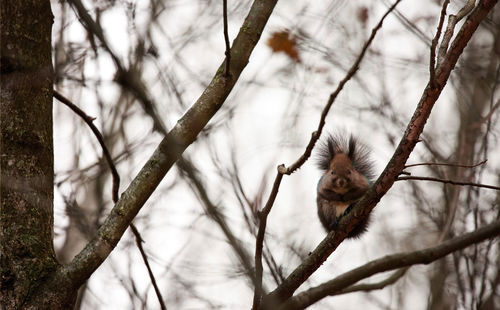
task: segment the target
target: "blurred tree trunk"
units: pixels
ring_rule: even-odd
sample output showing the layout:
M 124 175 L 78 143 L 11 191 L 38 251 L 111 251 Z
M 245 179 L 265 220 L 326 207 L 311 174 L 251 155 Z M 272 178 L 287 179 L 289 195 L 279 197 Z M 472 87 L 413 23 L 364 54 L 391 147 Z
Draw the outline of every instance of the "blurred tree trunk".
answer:
M 58 261 L 64 264 L 68 263 L 82 250 L 100 225 L 99 221 L 104 210 L 98 206 L 105 206 L 103 187 L 104 189 L 106 178 L 110 176 L 106 171 L 107 167 L 103 159 L 99 164 L 99 172 L 95 178 L 82 186 L 85 190 L 84 198 L 81 203 L 77 203 L 76 199 L 70 198 L 66 203 L 66 214 L 68 215 L 69 223 L 65 231 L 65 239 L 61 248 L 56 251 Z M 81 309 L 87 286 L 87 282 L 79 288 L 74 310 Z M 107 143 L 108 149 L 112 150 L 112 143 L 113 139 L 106 139 Z M 75 166 L 75 171 L 79 168 Z
M 51 30 L 53 19 L 49 0 L 40 1 L 26 0 L 15 1 L 1 0 L 1 88 L 0 92 L 1 120 L 0 126 L 1 152 L 1 212 L 0 216 L 1 258 L 1 281 L 0 308 L 7 309 L 44 308 L 51 304 L 52 309 L 72 307 L 73 298 L 61 299 L 54 294 L 36 294 L 38 285 L 46 281 L 46 277 L 58 266 L 53 247 L 53 165 L 52 96 Z
M 481 145 L 487 134 L 486 121 L 483 116 L 488 114 L 490 106 L 492 93 L 496 86 L 495 73 L 498 67 L 498 29 L 494 35 L 496 39 L 486 52 L 481 49 L 485 42 L 480 39 L 472 40 L 469 52 L 464 53 L 462 64 L 457 76 L 456 98 L 457 99 L 459 124 L 456 137 L 455 156 L 451 158 L 449 164 L 473 165 L 485 159 L 481 150 Z M 440 221 L 440 240 L 445 240 L 460 233 L 454 229 L 454 222 L 465 223 L 470 216 L 477 217 L 477 213 L 486 208 L 477 204 L 477 200 L 470 196 L 478 189 L 459 186 L 444 185 L 443 190 L 445 205 Z M 430 286 L 430 295 L 428 309 L 432 310 L 451 309 L 456 309 L 459 298 L 458 294 L 454 294 L 447 283 L 450 279 L 450 275 L 459 274 L 460 270 L 453 270 L 449 257 L 441 260 L 437 263 L 429 278 Z M 457 166 L 448 169 L 448 178 L 455 180 L 461 180 L 473 182 L 479 179 L 478 170 Z M 477 277 L 478 282 L 482 276 L 475 268 L 471 278 Z M 479 219 L 475 218 L 473 222 L 477 223 Z M 483 58 L 484 53 L 490 57 Z M 470 284 L 469 279 L 464 279 Z
M 446 282 L 449 271 L 446 258 L 445 258 L 438 261 L 434 267 L 431 275 L 429 279 L 430 285 L 429 305 L 428 305 L 427 309 L 432 310 L 448 310 L 456 309 L 455 300 L 456 302 L 456 297 L 447 290 Z
M 56 254 L 59 261 L 64 264 L 68 263 L 81 251 L 98 228 L 98 221 L 102 210 L 98 210 L 97 206 L 104 206 L 103 195 L 103 188 L 107 174 L 102 171 L 95 180 L 89 181 L 84 188 L 88 188 L 85 192 L 84 199 L 80 205 L 76 201 L 66 201 L 66 211 L 69 219 L 69 223 L 65 231 L 65 238 L 64 243 L 61 248 L 57 250 Z M 87 287 L 86 282 L 78 291 L 77 301 L 74 310 L 81 309 L 82 303 L 85 293 Z M 101 162 L 99 169 L 105 170 L 105 165 Z

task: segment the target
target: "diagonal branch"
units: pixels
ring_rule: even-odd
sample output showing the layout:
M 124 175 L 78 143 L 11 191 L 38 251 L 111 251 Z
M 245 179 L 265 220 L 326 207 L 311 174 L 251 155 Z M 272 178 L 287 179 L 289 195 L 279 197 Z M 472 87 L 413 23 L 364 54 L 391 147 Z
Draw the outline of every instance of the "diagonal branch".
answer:
M 112 198 L 115 203 L 118 199 L 118 195 L 120 179 L 119 175 L 115 166 L 113 160 L 109 151 L 105 144 L 103 136 L 93 122 L 95 118 L 89 116 L 82 110 L 63 95 L 55 89 L 53 91 L 53 97 L 55 98 L 67 106 L 75 113 L 82 118 L 89 127 L 97 139 L 103 151 L 103 155 L 111 171 L 112 177 Z
M 381 28 L 385 19 L 396 7 L 402 0 L 397 0 L 388 9 L 382 17 L 377 25 L 373 28 L 370 36 L 363 46 L 359 55 L 356 59 L 343 79 L 339 83 L 336 89 L 330 96 L 321 114 L 320 121 L 317 130 L 313 133 L 304 153 L 296 162 L 286 169 L 286 174 L 290 174 L 299 169 L 310 156 L 314 147 L 322 132 L 323 126 L 324 128 L 326 118 L 333 104 L 345 85 L 357 72 L 364 57 L 375 37 L 377 33 Z
M 267 223 L 267 218 L 270 212 L 277 194 L 284 174 L 290 175 L 302 166 L 311 155 L 312 151 L 322 132 L 325 123 L 326 117 L 337 97 L 340 93 L 347 82 L 356 74 L 363 59 L 367 51 L 374 39 L 378 31 L 382 26 L 385 19 L 395 8 L 402 0 L 397 0 L 387 11 L 382 17 L 379 22 L 372 31 L 370 37 L 365 43 L 360 53 L 344 78 L 339 83 L 335 91 L 331 94 L 327 103 L 323 109 L 317 129 L 312 134 L 309 142 L 303 154 L 293 164 L 288 167 L 282 165 L 278 166 L 277 172 L 271 193 L 265 206 L 259 213 L 259 226 L 256 241 L 255 261 L 256 277 L 256 286 L 254 292 L 254 296 L 252 309 L 256 310 L 260 308 L 260 303 L 262 296 L 262 278 L 263 274 L 262 257 L 262 251 L 265 231 Z
M 290 310 L 295 309 L 303 309 L 325 297 L 332 295 L 337 295 L 343 288 L 347 288 L 351 285 L 361 280 L 382 272 L 393 270 L 398 268 L 407 267 L 418 264 L 428 264 L 453 252 L 464 248 L 473 244 L 481 242 L 490 238 L 494 238 L 500 235 L 500 221 L 496 221 L 477 230 L 449 240 L 437 246 L 411 252 L 401 253 L 386 256 L 375 260 L 345 273 L 323 284 L 305 291 L 292 298 L 283 305 L 282 309 Z
M 482 0 L 470 15 L 462 26 L 443 61 L 436 71 L 437 88 L 432 88 L 428 85 L 423 92 L 421 99 L 393 156 L 383 172 L 369 191 L 353 208 L 349 213 L 340 220 L 337 231 L 330 232 L 305 261 L 294 270 L 281 285 L 280 285 L 264 299 L 271 304 L 280 303 L 291 297 L 295 291 L 327 258 L 338 246 L 358 223 L 366 218 L 378 202 L 392 186 L 403 169 L 408 158 L 416 144 L 433 107 L 465 47 L 481 22 L 496 4 L 497 0 Z
M 144 83 L 136 69 L 131 66 L 128 68 L 124 65 L 122 61 L 114 51 L 105 36 L 104 31 L 99 23 L 96 22 L 88 12 L 81 0 L 68 0 L 75 10 L 82 24 L 87 30 L 90 36 L 96 36 L 102 44 L 103 47 L 112 59 L 116 67 L 117 73 L 116 71 L 115 81 L 135 96 L 142 106 L 146 114 L 147 114 L 152 118 L 154 129 L 165 134 L 167 133 L 166 127 L 156 111 L 155 103 L 151 98 Z
M 435 73 L 436 49 L 439 39 L 440 38 L 446 12 L 447 7 L 450 1 L 451 0 L 446 0 L 443 4 L 437 29 L 435 36 L 432 41 L 431 47 L 430 50 L 430 61 L 429 65 L 430 73 L 430 83 L 431 87 L 436 87 L 435 82 L 436 84 L 435 77 Z
M 227 6 L 227 0 L 223 0 L 223 28 L 225 43 L 226 50 L 225 51 L 226 60 L 225 61 L 225 68 L 224 75 L 225 77 L 229 77 L 231 73 L 230 72 L 230 62 L 231 58 L 230 45 L 228 31 L 228 27 Z
M 140 233 L 136 227 L 132 222 L 130 226 L 136 240 L 136 244 L 146 267 L 156 295 L 158 300 L 160 304 L 160 308 L 163 310 L 167 310 L 167 308 L 164 301 L 159 288 L 151 267 L 147 256 L 142 244 L 144 241 L 141 236 Z
M 194 104 L 178 121 L 174 127 L 159 144 L 156 150 L 121 196 L 94 237 L 80 253 L 66 266 L 59 268 L 58 273 L 59 277 L 69 276 L 74 286 L 79 286 L 100 266 L 116 245 L 127 228 L 141 208 L 182 153 L 196 138 L 199 133 L 222 105 L 232 89 L 249 60 L 250 55 L 259 40 L 263 30 L 272 12 L 277 0 L 255 0 L 232 46 L 231 77 L 223 77 L 224 68 L 222 64 L 211 82 L 200 97 Z
M 445 58 L 448 51 L 449 42 L 453 36 L 456 24 L 475 8 L 474 7 L 476 0 L 467 0 L 467 3 L 459 11 L 456 15 L 450 15 L 448 19 L 448 24 L 445 31 L 441 44 L 439 48 L 438 57 L 438 66 L 443 62 Z

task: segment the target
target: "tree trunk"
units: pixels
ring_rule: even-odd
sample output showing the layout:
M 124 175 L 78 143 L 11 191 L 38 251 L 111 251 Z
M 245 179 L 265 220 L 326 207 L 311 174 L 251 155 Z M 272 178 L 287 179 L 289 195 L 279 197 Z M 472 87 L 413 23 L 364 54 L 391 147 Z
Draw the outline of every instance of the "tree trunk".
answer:
M 51 30 L 53 19 L 49 0 L 1 0 L 1 15 L 0 22 L 1 36 L 0 127 L 1 170 L 0 177 L 0 195 L 1 199 L 0 220 L 0 262 L 1 266 L 0 309 L 11 309 L 48 308 L 50 303 L 52 309 L 72 307 L 70 298 L 63 302 L 44 302 L 40 300 L 38 286 L 47 281 L 47 279 L 58 266 L 53 247 L 53 164 L 52 93 Z M 48 294 L 43 298 L 52 299 L 55 294 Z

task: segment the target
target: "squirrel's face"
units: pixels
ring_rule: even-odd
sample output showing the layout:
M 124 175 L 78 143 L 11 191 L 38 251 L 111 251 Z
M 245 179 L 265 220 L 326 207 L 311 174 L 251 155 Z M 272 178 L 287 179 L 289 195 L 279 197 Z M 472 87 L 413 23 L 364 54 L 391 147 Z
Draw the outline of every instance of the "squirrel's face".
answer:
M 354 168 L 351 161 L 347 155 L 343 153 L 339 153 L 334 156 L 330 163 L 330 169 L 326 171 L 324 177 L 329 189 L 339 194 L 344 194 L 352 188 L 352 176 L 354 172 Z
M 338 194 L 345 194 L 351 187 L 351 179 L 350 179 L 348 174 L 351 174 L 349 173 L 339 174 L 334 170 L 330 170 L 325 173 L 324 178 L 326 185 L 328 183 L 327 188 L 333 191 Z

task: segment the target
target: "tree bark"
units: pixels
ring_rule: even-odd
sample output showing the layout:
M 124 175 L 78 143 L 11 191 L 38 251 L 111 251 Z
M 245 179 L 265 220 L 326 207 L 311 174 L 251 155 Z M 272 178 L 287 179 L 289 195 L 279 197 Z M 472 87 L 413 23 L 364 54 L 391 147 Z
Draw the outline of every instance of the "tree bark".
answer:
M 12 309 L 47 308 L 50 303 L 52 309 L 71 307 L 72 302 L 71 298 L 63 301 L 46 303 L 37 298 L 38 306 L 33 303 L 36 289 L 58 266 L 53 247 L 53 158 L 52 91 L 51 32 L 53 17 L 49 1 L 20 0 L 16 1 L 2 0 L 0 24 L 1 34 L 0 123 L 0 195 L 1 199 L 0 220 L 0 264 L 1 268 L 0 309 Z M 51 295 L 46 295 L 44 299 L 52 299 Z

